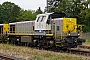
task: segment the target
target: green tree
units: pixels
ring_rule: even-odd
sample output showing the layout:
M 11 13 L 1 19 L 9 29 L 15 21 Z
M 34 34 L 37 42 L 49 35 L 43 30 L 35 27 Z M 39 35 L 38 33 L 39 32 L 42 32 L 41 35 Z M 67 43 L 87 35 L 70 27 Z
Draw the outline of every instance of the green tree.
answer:
M 18 21 L 15 19 L 17 18 L 21 8 L 17 5 L 16 5 L 13 3 L 6 1 L 8 2 L 4 2 L 1 6 L 1 15 L 0 19 L 2 20 L 2 23 L 6 23 Z
M 36 14 L 32 11 L 34 10 L 21 10 L 18 16 L 17 20 L 20 21 L 24 21 L 35 20 L 36 18 Z
M 34 20 L 35 18 L 34 13 L 30 10 L 25 10 L 24 13 L 24 20 Z
M 57 12 L 58 11 L 62 12 L 66 12 L 66 10 L 69 6 L 68 7 L 69 3 L 69 0 L 62 0 L 58 5 L 57 9 L 55 5 L 55 8 L 50 11 L 54 12 L 53 11 Z
M 23 17 L 24 15 L 24 11 L 25 10 L 21 9 L 19 14 L 17 18 L 18 23 L 20 21 L 24 21 Z
M 36 10 L 35 14 L 36 12 L 36 15 L 44 13 L 40 10 L 42 9 L 40 7 Z
M 2 22 L 1 16 L 2 14 L 2 8 L 1 10 L 2 7 L 0 3 L 0 25 Z
M 90 7 L 88 10 L 87 8 L 87 13 L 85 17 L 86 21 L 84 29 L 84 32 L 90 32 Z
M 33 10 L 24 10 L 22 9 L 19 14 L 17 19 L 18 21 L 22 21 L 35 20 L 36 19 L 36 15 L 41 14 L 42 14 L 41 8 L 39 7 L 40 8 L 35 11 Z

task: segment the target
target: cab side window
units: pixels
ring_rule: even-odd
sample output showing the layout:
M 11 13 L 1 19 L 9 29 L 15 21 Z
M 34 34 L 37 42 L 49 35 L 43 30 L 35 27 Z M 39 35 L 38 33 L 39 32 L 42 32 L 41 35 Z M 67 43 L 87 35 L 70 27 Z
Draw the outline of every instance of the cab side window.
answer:
M 59 31 L 60 30 L 58 25 L 57 27 L 57 31 Z
M 42 16 L 42 18 L 40 22 L 44 21 L 46 18 L 46 16 Z
M 38 16 L 37 22 L 41 22 L 45 20 L 46 18 L 46 16 L 40 16 L 39 18 Z
M 49 16 L 47 20 L 47 24 L 50 24 L 51 16 Z

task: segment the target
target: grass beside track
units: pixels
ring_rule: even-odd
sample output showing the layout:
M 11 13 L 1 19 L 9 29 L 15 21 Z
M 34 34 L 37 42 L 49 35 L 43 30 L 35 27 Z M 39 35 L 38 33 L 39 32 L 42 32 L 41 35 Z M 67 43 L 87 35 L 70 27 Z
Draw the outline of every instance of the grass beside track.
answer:
M 1 54 L 5 54 L 11 56 L 17 57 L 18 58 L 22 58 L 26 60 L 88 60 L 87 57 L 83 57 L 79 55 L 79 56 L 68 53 L 62 52 L 63 53 L 50 51 L 44 50 L 43 49 L 41 50 L 32 48 L 24 46 L 19 46 L 11 45 L 7 43 L 8 44 L 0 44 L 0 52 Z
M 90 44 L 90 39 L 89 37 L 86 41 L 86 43 Z
M 86 45 L 89 45 L 90 47 L 90 38 L 86 39 L 86 42 L 82 44 Z

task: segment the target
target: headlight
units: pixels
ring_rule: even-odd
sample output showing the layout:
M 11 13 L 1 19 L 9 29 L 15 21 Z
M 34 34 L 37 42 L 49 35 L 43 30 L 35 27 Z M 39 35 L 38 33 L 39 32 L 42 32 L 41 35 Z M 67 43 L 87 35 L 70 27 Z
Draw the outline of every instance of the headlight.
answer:
M 9 40 L 9 38 L 6 39 Z
M 19 39 L 16 40 L 19 41 Z
M 77 42 L 76 40 L 75 42 Z
M 70 36 L 72 34 L 67 34 Z
M 41 30 L 38 31 L 41 32 Z
M 79 33 L 78 36 L 80 35 Z

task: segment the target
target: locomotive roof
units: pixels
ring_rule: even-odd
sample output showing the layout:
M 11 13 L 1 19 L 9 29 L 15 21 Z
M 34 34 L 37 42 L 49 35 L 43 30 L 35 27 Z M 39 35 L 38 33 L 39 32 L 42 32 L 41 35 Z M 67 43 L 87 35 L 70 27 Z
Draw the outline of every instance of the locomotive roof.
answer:
M 9 23 L 10 25 L 14 25 L 20 23 L 24 23 L 35 22 L 33 21 L 23 21 L 19 22 Z
M 20 22 L 15 22 L 18 23 L 24 23 L 31 22 L 35 22 L 33 21 L 22 21 Z
M 39 14 L 36 16 L 41 16 L 45 15 L 43 16 L 47 15 L 51 15 L 52 19 L 57 18 L 62 18 L 66 17 L 66 14 L 61 12 L 53 12 L 51 13 Z
M 11 25 L 15 25 L 17 23 L 15 22 L 13 23 L 8 23 Z
M 63 20 L 63 18 L 54 18 L 56 19 L 51 19 L 54 20 Z
M 3 26 L 3 24 L 0 24 L 0 26 Z
M 54 13 L 45 13 L 43 14 L 38 14 L 38 16 L 46 15 L 50 15 Z
M 16 22 L 16 24 L 25 23 L 30 23 L 35 21 L 22 21 L 20 22 Z

